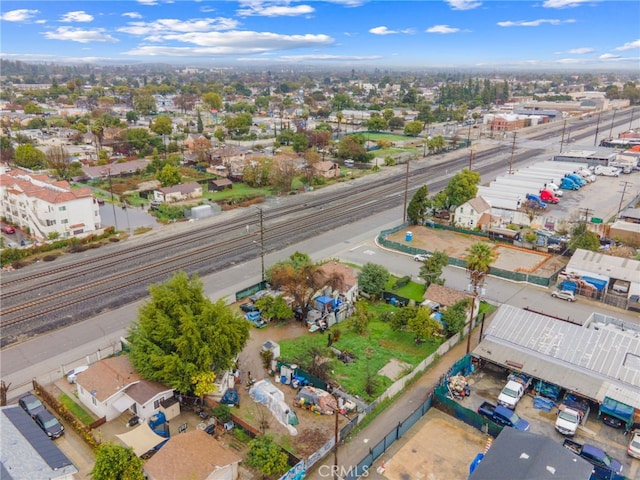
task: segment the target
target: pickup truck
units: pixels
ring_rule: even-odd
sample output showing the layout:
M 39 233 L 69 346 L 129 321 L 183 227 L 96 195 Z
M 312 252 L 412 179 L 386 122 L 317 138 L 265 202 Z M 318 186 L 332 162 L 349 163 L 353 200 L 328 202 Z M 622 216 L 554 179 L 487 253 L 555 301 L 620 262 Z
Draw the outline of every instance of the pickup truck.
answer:
M 508 381 L 498 397 L 498 404 L 513 410 L 518 402 L 526 392 L 531 382 L 531 377 L 521 374 L 513 373 L 508 376 Z
M 611 474 L 621 474 L 624 466 L 617 460 L 611 457 L 603 450 L 593 445 L 587 444 L 581 444 L 569 439 L 565 439 L 563 446 L 586 460 L 594 466 L 594 473 L 591 478 L 610 478 Z
M 489 402 L 483 402 L 478 409 L 477 412 L 481 415 L 486 417 L 499 425 L 512 427 L 518 430 L 525 431 L 529 430 L 530 426 L 529 422 L 519 417 L 516 413 L 509 409 L 500 405 L 494 405 Z
M 559 407 L 558 415 L 555 424 L 555 429 L 563 435 L 570 436 L 574 436 L 575 435 L 580 424 L 584 423 L 589 415 L 590 409 L 589 402 L 572 394 L 566 393 Z

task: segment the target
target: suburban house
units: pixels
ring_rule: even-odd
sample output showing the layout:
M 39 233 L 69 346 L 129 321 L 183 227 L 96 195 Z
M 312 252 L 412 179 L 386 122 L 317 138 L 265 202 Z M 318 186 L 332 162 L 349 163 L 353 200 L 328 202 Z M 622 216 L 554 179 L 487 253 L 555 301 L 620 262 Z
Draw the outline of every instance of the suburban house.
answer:
M 184 145 L 188 150 L 192 151 L 204 151 L 209 149 L 212 147 L 212 143 L 208 138 L 201 134 L 189 134 L 184 141 Z
M 124 162 L 119 162 L 106 165 L 90 166 L 83 166 L 82 170 L 86 178 L 91 180 L 99 178 L 118 177 L 137 174 L 144 171 L 151 162 L 148 160 L 141 159 Z
M 236 480 L 239 475 L 238 466 L 242 458 L 236 453 L 226 449 L 212 436 L 200 429 L 173 435 L 164 446 L 145 463 L 144 468 L 148 480 L 174 480 L 180 478 L 195 480 Z
M 81 237 L 95 232 L 101 228 L 101 221 L 98 204 L 94 203 L 91 188 L 72 188 L 68 182 L 54 180 L 43 174 L 31 174 L 15 168 L 0 175 L 0 214 L 7 222 L 30 232 L 32 236 L 40 240 L 46 240 L 53 234 L 57 234 L 60 238 Z
M 144 420 L 160 411 L 160 402 L 173 396 L 173 390 L 159 383 L 143 379 L 134 369 L 127 355 L 121 355 L 101 360 L 82 373 L 78 374 L 76 382 L 78 398 L 82 404 L 98 417 L 106 417 L 107 421 L 113 420 L 127 410 Z
M 321 176 L 327 178 L 336 178 L 340 176 L 340 168 L 337 162 L 330 161 L 321 161 L 313 164 L 314 175 Z
M 470 294 L 442 285 L 431 283 L 423 295 L 423 300 L 422 305 L 426 305 L 433 309 L 433 304 L 438 304 L 440 308 L 446 309 L 446 308 L 455 304 L 469 297 Z
M 190 183 L 181 184 L 169 187 L 160 188 L 154 191 L 154 200 L 166 203 L 176 202 L 191 199 L 201 198 L 203 194 L 201 185 L 196 182 L 188 182 Z
M 455 209 L 454 214 L 454 225 L 471 229 L 482 226 L 481 217 L 485 214 L 490 214 L 491 210 L 491 206 L 483 197 L 479 196 L 469 200 Z
M 343 264 L 334 261 L 330 261 L 320 266 L 319 270 L 325 279 L 329 282 L 332 278 L 336 279 L 333 285 L 325 288 L 325 294 L 334 297 L 340 296 L 345 300 L 352 303 L 356 301 L 358 290 L 358 282 L 357 275 L 353 268 Z
M 0 450 L 2 454 L 0 461 L 0 478 L 5 479 L 53 480 L 73 480 L 79 471 L 71 461 L 20 406 L 16 405 L 0 407 Z

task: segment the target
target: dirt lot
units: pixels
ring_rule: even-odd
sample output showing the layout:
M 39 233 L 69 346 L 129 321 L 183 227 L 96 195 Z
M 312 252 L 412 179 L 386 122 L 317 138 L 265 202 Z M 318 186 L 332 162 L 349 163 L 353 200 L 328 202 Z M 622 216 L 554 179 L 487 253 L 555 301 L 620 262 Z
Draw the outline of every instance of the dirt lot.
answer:
M 432 407 L 427 414 L 399 441 L 374 464 L 370 477 L 376 478 L 378 474 L 390 480 L 424 479 L 433 480 L 467 479 L 469 465 L 476 455 L 484 450 L 488 436 L 476 429 L 441 412 Z M 384 460 L 384 469 L 377 470 L 382 464 Z
M 419 226 L 413 226 L 390 235 L 387 239 L 400 243 L 432 252 L 437 250 L 446 252 L 448 256 L 461 259 L 465 257 L 468 249 L 471 245 L 480 241 L 486 241 L 485 237 L 480 237 L 444 230 L 438 230 L 431 228 Z M 504 244 L 494 245 L 496 257 L 493 267 L 515 272 L 527 273 L 546 277 L 561 269 L 567 263 L 564 257 L 525 249 Z M 406 242 L 406 231 L 412 231 L 412 241 Z

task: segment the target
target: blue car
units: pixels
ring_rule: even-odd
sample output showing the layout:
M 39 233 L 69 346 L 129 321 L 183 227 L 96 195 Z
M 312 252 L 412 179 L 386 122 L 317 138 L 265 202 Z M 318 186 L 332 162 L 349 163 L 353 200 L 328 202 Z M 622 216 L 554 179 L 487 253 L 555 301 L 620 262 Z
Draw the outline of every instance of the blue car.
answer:
M 266 327 L 267 323 L 262 317 L 260 312 L 258 311 L 254 311 L 250 312 L 247 312 L 244 316 L 248 321 L 254 324 L 257 328 L 261 328 Z

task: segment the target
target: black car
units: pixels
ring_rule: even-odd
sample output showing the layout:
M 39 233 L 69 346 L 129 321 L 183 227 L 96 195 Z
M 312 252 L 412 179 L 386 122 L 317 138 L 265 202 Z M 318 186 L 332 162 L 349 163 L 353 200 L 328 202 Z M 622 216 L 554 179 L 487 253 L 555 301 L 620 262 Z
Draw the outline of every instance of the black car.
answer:
M 260 312 L 259 308 L 255 305 L 251 303 L 244 303 L 240 305 L 240 309 L 244 312 L 248 313 L 249 312 Z
M 39 398 L 32 394 L 27 394 L 20 398 L 18 402 L 21 408 L 22 408 L 32 417 L 34 417 L 38 414 L 45 410 L 45 408 Z
M 55 439 L 59 437 L 64 434 L 64 427 L 59 421 L 52 413 L 45 409 L 43 411 L 34 416 L 34 420 L 40 427 L 51 439 Z

